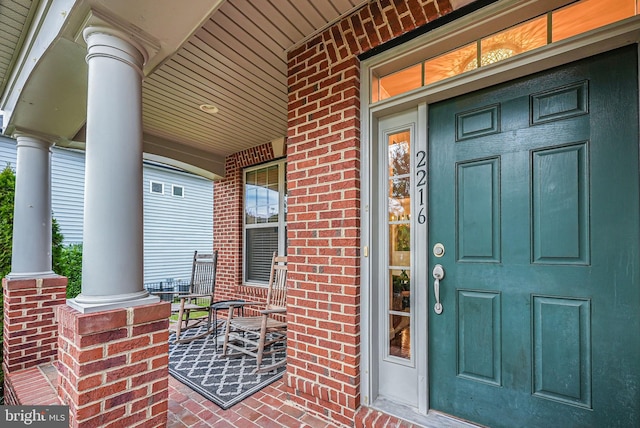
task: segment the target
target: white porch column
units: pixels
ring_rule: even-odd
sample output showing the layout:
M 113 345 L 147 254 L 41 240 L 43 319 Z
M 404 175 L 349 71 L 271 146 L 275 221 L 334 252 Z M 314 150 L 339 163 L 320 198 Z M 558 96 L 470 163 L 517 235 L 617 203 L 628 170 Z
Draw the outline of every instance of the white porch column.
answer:
M 51 144 L 43 139 L 33 136 L 17 134 L 17 157 L 12 250 L 12 260 L 10 278 L 34 278 L 53 275 L 51 255 L 52 243 L 51 177 Z
M 81 295 L 67 302 L 70 306 L 83 312 L 89 312 L 154 303 L 160 300 L 156 297 L 152 297 L 143 289 L 143 216 L 142 101 L 142 67 L 146 59 L 146 50 L 127 35 L 117 30 L 103 27 L 87 27 L 83 34 L 88 46 L 88 102 L 87 109 L 83 262 Z

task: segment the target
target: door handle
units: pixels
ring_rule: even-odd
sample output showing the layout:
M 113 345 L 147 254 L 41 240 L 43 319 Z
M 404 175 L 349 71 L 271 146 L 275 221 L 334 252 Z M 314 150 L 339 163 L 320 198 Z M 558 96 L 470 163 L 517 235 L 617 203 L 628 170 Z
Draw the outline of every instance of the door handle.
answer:
M 444 277 L 444 270 L 441 264 L 435 264 L 432 274 L 434 279 L 434 290 L 435 298 L 436 302 L 434 306 L 434 312 L 439 315 L 443 312 L 443 307 L 440 301 L 440 282 Z

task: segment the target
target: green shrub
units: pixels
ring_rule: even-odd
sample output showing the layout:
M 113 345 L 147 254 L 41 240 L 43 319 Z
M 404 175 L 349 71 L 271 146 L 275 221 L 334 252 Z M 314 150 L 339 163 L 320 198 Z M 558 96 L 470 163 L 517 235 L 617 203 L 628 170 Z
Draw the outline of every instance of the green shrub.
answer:
M 7 164 L 0 174 L 0 277 L 4 277 L 11 271 L 11 252 L 13 225 L 14 202 L 15 174 Z
M 13 218 L 15 175 L 8 165 L 0 173 L 0 278 L 4 278 L 11 270 L 11 250 L 13 226 Z M 3 291 L 0 287 L 0 343 L 2 343 L 3 337 Z M 0 390 L 2 390 L 4 376 L 0 367 Z M 3 358 L 3 353 L 2 346 L 0 346 L 0 362 Z
M 82 267 L 82 244 L 72 244 L 61 248 L 61 251 L 58 270 L 55 270 L 57 273 L 68 278 L 67 293 L 67 298 L 75 298 L 81 291 Z
M 56 273 L 60 274 L 62 268 L 61 264 L 63 249 L 64 249 L 63 242 L 64 237 L 60 232 L 58 223 L 56 219 L 52 217 L 52 270 Z

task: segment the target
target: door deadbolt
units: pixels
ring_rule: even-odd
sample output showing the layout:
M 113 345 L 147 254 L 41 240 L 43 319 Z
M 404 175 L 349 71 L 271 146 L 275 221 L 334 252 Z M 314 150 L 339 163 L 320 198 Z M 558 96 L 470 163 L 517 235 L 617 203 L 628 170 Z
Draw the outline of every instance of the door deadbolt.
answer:
M 445 248 L 443 244 L 439 243 L 436 243 L 433 248 L 433 252 L 434 256 L 440 258 L 441 256 L 442 258 L 445 253 Z

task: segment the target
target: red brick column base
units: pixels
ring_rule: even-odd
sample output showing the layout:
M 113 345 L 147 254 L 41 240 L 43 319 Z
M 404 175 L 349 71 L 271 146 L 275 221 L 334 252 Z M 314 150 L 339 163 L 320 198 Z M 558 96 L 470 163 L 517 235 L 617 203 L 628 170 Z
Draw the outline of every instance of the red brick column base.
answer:
M 55 307 L 65 303 L 66 296 L 67 278 L 60 276 L 52 276 L 43 278 L 23 279 L 2 278 L 4 323 L 3 332 L 3 369 L 6 375 L 35 366 L 53 362 L 57 356 L 58 340 L 58 327 L 55 320 Z M 5 384 L 5 393 L 10 395 L 11 391 L 10 385 Z
M 59 322 L 58 393 L 62 403 L 70 406 L 70 427 L 92 427 L 101 426 L 122 428 L 137 425 L 147 427 L 166 426 L 168 403 L 168 329 L 170 310 L 169 302 L 149 305 L 83 314 L 66 305 L 59 307 L 57 313 Z

